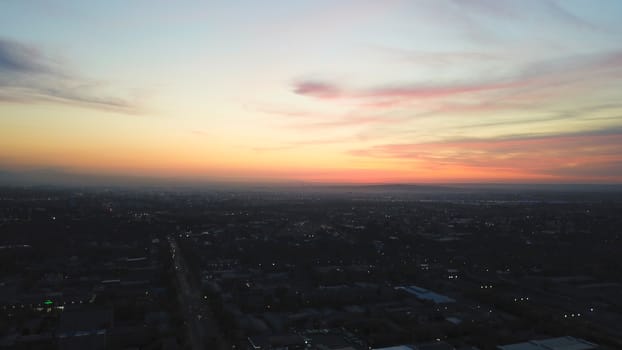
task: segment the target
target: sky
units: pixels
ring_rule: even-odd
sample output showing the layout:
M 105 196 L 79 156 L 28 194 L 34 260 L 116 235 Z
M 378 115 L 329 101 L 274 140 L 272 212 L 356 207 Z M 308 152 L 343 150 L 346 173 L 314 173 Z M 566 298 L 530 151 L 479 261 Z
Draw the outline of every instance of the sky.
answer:
M 123 0 L 89 1 L 3 0 L 0 4 L 0 170 L 18 172 L 49 170 L 58 173 L 162 177 L 187 180 L 259 182 L 296 181 L 319 183 L 461 183 L 480 182 L 543 183 L 622 183 L 622 1 L 545 0 L 425 0 L 201 1 Z

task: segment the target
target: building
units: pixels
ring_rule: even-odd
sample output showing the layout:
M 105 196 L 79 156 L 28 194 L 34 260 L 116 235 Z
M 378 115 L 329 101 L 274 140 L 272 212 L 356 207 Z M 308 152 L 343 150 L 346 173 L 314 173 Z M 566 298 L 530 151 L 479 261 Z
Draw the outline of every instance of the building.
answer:
M 599 349 L 599 346 L 595 344 L 582 339 L 575 338 L 568 336 L 563 337 L 551 338 L 540 340 L 532 340 L 527 342 L 498 346 L 498 350 L 588 350 Z

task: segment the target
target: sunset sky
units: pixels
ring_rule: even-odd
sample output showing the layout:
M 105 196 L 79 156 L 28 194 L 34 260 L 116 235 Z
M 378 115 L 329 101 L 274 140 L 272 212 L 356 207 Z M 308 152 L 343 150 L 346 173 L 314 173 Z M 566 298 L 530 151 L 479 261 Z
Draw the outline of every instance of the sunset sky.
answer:
M 622 1 L 548 0 L 376 1 L 164 1 L 157 0 L 59 1 L 4 0 L 0 4 L 0 170 L 17 172 L 50 169 L 64 173 L 146 176 L 192 180 L 345 182 L 350 183 L 406 182 L 415 183 L 481 182 L 550 183 L 622 183 Z

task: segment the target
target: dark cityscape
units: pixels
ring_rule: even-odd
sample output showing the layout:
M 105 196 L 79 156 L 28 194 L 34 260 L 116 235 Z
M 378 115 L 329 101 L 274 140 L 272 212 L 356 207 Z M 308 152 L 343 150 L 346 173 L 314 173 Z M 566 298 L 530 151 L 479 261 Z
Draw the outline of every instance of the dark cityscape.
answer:
M 0 279 L 0 349 L 466 349 L 618 349 L 622 347 L 622 280 L 621 237 L 622 190 L 615 186 L 577 191 L 565 190 L 406 186 L 344 186 L 294 189 L 164 190 L 37 188 L 4 187 L 0 191 L 1 272 Z

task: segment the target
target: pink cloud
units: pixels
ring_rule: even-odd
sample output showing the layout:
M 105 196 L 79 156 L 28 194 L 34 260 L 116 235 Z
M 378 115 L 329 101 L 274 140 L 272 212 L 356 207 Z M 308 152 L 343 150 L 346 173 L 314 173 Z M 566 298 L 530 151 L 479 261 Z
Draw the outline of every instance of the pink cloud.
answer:
M 363 149 L 358 149 L 348 152 L 354 156 L 371 158 L 392 159 L 398 161 L 412 161 L 429 166 L 442 167 L 462 167 L 488 169 L 509 169 L 536 175 L 575 176 L 587 176 L 603 178 L 622 179 L 622 156 L 619 152 L 622 147 L 622 130 L 607 130 L 589 131 L 573 134 L 553 135 L 490 139 L 454 140 L 424 143 L 396 144 L 385 144 Z
M 294 93 L 301 95 L 313 96 L 313 97 L 329 99 L 339 97 L 341 93 L 340 89 L 336 86 L 328 83 L 316 81 L 303 81 L 295 84 Z
M 349 99 L 354 100 L 362 106 L 368 106 L 380 108 L 392 108 L 406 102 L 428 99 L 436 99 L 468 94 L 476 94 L 486 92 L 498 92 L 504 94 L 506 100 L 511 100 L 513 96 L 519 96 L 534 89 L 538 93 L 529 93 L 530 101 L 539 94 L 548 98 L 553 98 L 560 94 L 567 98 L 568 90 L 561 90 L 568 85 L 578 93 L 584 88 L 588 89 L 595 84 L 618 78 L 622 73 L 622 50 L 597 54 L 570 56 L 562 59 L 532 63 L 505 77 L 491 78 L 463 82 L 431 83 L 416 83 L 400 85 L 385 84 L 380 86 L 360 89 L 349 88 L 337 83 L 315 80 L 306 80 L 295 82 L 292 91 L 299 95 L 314 97 L 320 99 Z
M 439 85 L 420 85 L 416 84 L 403 86 L 396 86 L 380 87 L 358 91 L 345 89 L 330 83 L 310 80 L 297 83 L 294 87 L 293 92 L 300 95 L 304 95 L 324 99 L 346 98 L 359 99 L 382 99 L 384 100 L 374 102 L 373 105 L 386 106 L 392 106 L 404 99 L 420 99 L 442 97 L 453 95 L 493 90 L 497 90 L 523 86 L 527 85 L 527 81 L 474 82 L 474 83 Z

